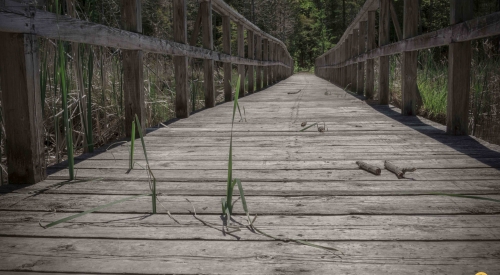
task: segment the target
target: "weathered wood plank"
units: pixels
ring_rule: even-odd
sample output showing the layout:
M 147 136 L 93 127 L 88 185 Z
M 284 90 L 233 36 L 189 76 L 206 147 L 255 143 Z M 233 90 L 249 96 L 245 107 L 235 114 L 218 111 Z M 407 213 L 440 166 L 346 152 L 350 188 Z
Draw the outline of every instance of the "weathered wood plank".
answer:
M 384 196 L 286 196 L 247 196 L 246 200 L 250 213 L 260 215 L 287 215 L 291 216 L 302 215 L 441 215 L 496 215 L 500 214 L 500 204 L 496 202 L 455 197 L 450 197 L 427 195 L 405 195 Z M 120 195 L 46 194 L 35 196 L 28 194 L 11 193 L 2 195 L 0 203 L 0 210 L 15 211 L 77 212 L 86 210 L 118 200 L 125 198 L 127 196 Z M 159 199 L 172 214 L 189 214 L 193 207 L 186 199 L 194 204 L 199 215 L 219 215 L 221 210 L 220 197 L 208 196 L 177 196 L 165 194 L 158 194 Z M 112 213 L 147 214 L 151 213 L 151 197 L 140 197 L 98 211 L 95 213 Z M 237 215 L 245 215 L 241 204 L 236 203 L 232 212 Z M 143 193 L 147 193 L 149 189 L 148 182 L 144 180 L 141 184 L 144 188 Z M 485 197 L 499 200 L 500 195 L 481 195 Z M 166 213 L 162 207 L 159 213 Z
M 232 31 L 231 24 L 229 16 L 222 16 L 223 50 L 225 54 L 231 55 L 231 37 Z M 226 102 L 233 101 L 231 81 L 232 83 L 232 63 L 226 61 L 223 66 L 224 74 L 224 97 Z
M 389 83 L 390 70 L 389 65 L 389 56 L 381 56 L 379 59 L 378 77 L 379 75 L 378 84 L 379 84 L 378 91 L 379 92 L 378 99 L 378 103 L 381 105 L 388 105 L 390 100 Z M 390 33 L 389 35 L 390 27 L 389 21 L 390 17 L 390 0 L 380 0 L 379 23 L 379 47 L 386 45 L 390 43 Z
M 141 125 L 145 125 L 145 107 L 144 92 L 143 61 L 143 54 L 141 50 L 122 50 L 123 82 L 123 86 L 125 114 L 125 133 L 127 137 L 130 137 L 132 129 L 132 123 L 137 115 L 137 117 Z M 121 7 L 121 16 L 123 27 L 125 30 L 137 33 L 142 33 L 141 0 L 133 0 L 131 1 L 123 1 L 123 5 Z M 136 130 L 138 135 L 139 128 L 137 126 Z
M 211 108 L 215 106 L 216 102 L 216 95 L 214 79 L 214 60 L 210 59 L 203 59 L 204 74 L 203 85 L 205 96 L 205 108 Z M 200 12 L 202 15 L 202 33 L 203 47 L 209 50 L 213 50 L 213 37 L 212 14 L 212 0 L 202 1 L 200 4 Z
M 126 50 L 140 50 L 155 53 L 186 56 L 193 58 L 208 59 L 223 62 L 231 62 L 237 64 L 271 66 L 275 64 L 270 62 L 262 62 L 228 55 L 210 50 L 143 35 L 134 32 L 117 29 L 98 24 L 72 18 L 57 15 L 52 13 L 37 9 L 31 16 L 25 11 L 25 7 L 15 4 L 0 7 L 0 31 L 6 32 L 23 33 L 31 33 L 48 38 L 80 43 L 102 46 L 119 48 Z M 4 0 L 8 3 L 16 3 L 11 0 Z
M 8 160 L 8 178 L 10 183 L 36 183 L 46 178 L 43 139 L 43 130 L 42 105 L 40 89 L 40 81 L 38 59 L 38 45 L 36 36 L 27 34 L 17 34 L 0 32 L 0 81 L 2 92 L 2 101 L 3 121 L 5 128 L 6 143 L 4 148 L 8 148 L 5 153 Z
M 336 248 L 344 253 L 341 258 L 326 250 L 299 245 L 268 241 L 229 242 L 225 241 L 190 241 L 188 246 L 186 241 L 126 240 L 74 239 L 19 238 L 1 237 L 0 255 L 4 260 L 0 262 L 0 270 L 21 270 L 49 272 L 72 272 L 76 270 L 89 273 L 98 270 L 103 273 L 131 273 L 154 274 L 162 273 L 183 274 L 209 273 L 214 274 L 239 274 L 305 273 L 326 274 L 334 270 L 340 273 L 371 274 L 375 275 L 393 273 L 400 274 L 409 273 L 413 274 L 418 273 L 433 274 L 441 273 L 452 274 L 474 274 L 478 271 L 484 271 L 491 275 L 500 267 L 496 255 L 500 249 L 500 243 L 495 241 L 477 242 L 391 242 L 319 242 L 319 244 Z
M 283 236 L 304 239 L 311 241 L 366 241 L 459 241 L 484 240 L 500 241 L 500 235 L 491 233 L 500 230 L 500 215 L 483 215 L 479 224 L 475 216 L 395 216 L 343 215 L 341 216 L 260 216 L 256 221 L 255 225 L 260 229 L 273 236 Z M 162 214 L 149 216 L 137 214 L 90 214 L 57 226 L 48 230 L 42 230 L 37 222 L 41 220 L 45 223 L 64 218 L 69 215 L 65 213 L 57 213 L 49 214 L 41 212 L 18 212 L 0 211 L 0 234 L 4 237 L 88 238 L 95 238 L 117 240 L 131 240 L 139 238 L 154 240 L 228 240 L 229 236 L 224 235 L 219 231 L 204 225 L 190 215 L 177 215 L 176 218 L 181 224 L 176 223 L 166 215 Z M 241 241 L 270 241 L 267 237 L 247 230 L 243 230 L 233 234 L 239 237 Z M 204 215 L 201 219 L 214 224 L 223 224 L 219 216 Z M 233 216 L 235 220 L 241 224 L 247 224 L 246 217 Z
M 242 24 L 237 23 L 237 38 L 238 56 L 243 58 L 245 56 L 244 47 L 244 29 Z M 245 84 L 244 86 L 245 80 L 245 75 L 246 77 L 245 70 L 245 65 L 241 64 L 238 64 L 238 75 L 240 79 L 240 84 L 239 97 L 244 97 L 245 95 Z
M 189 97 L 188 74 L 188 63 L 187 56 L 173 56 L 175 78 L 176 102 L 175 100 L 176 118 L 185 118 L 189 117 Z M 187 5 L 185 0 L 173 0 L 173 23 L 174 41 L 180 43 L 187 44 Z M 198 34 L 195 32 L 194 36 Z
M 402 68 L 401 72 L 402 82 L 402 105 L 401 111 L 403 115 L 416 115 L 417 111 L 418 92 L 417 81 L 417 63 L 418 51 L 402 52 Z M 418 35 L 419 12 L 420 10 L 418 0 L 410 0 L 404 2 L 404 29 L 403 40 Z
M 453 43 L 449 44 L 448 61 L 448 82 L 447 105 L 447 113 L 446 117 L 447 133 L 454 135 L 467 135 L 468 131 L 469 115 L 470 74 L 472 58 L 472 50 L 470 41 Z M 451 13 L 450 17 L 452 26 L 453 25 L 473 18 L 473 2 L 469 0 L 451 0 Z

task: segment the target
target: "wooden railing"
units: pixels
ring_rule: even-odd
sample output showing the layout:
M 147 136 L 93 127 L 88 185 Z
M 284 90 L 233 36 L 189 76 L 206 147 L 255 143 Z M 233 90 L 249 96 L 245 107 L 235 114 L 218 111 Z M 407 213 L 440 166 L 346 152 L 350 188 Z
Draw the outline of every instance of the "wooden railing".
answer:
M 283 42 L 262 31 L 221 0 L 200 0 L 197 23 L 193 35 L 197 37 L 201 23 L 203 48 L 189 45 L 187 39 L 187 0 L 173 0 L 173 41 L 142 35 L 141 0 L 122 0 L 122 30 L 44 11 L 34 6 L 11 0 L 0 0 L 0 79 L 2 87 L 2 103 L 5 115 L 6 140 L 9 178 L 9 183 L 33 183 L 41 181 L 46 177 L 44 161 L 44 149 L 42 141 L 42 105 L 40 96 L 38 59 L 36 37 L 41 37 L 60 40 L 123 49 L 125 132 L 129 135 L 131 131 L 131 125 L 135 115 L 144 123 L 145 104 L 142 86 L 143 82 L 142 51 L 173 55 L 176 91 L 176 117 L 186 119 L 189 115 L 188 106 L 189 95 L 187 57 L 203 59 L 204 75 L 205 108 L 215 107 L 216 102 L 214 84 L 214 61 L 224 62 L 224 93 L 226 101 L 232 101 L 231 74 L 231 63 L 238 64 L 238 71 L 244 83 L 246 77 L 248 81 L 248 92 L 251 93 L 290 76 L 293 72 L 293 61 Z M 212 10 L 220 14 L 223 21 L 223 53 L 213 51 Z M 238 45 L 237 56 L 231 54 L 231 20 L 238 25 Z M 244 57 L 244 28 L 247 32 L 248 56 Z M 240 96 L 244 96 L 245 85 L 241 85 Z M 244 65 L 249 66 L 246 75 Z M 257 73 L 254 81 L 254 69 Z
M 419 10 L 419 0 L 404 0 L 404 20 L 402 32 L 391 0 L 367 0 L 336 46 L 317 58 L 315 62 L 315 74 L 339 86 L 360 94 L 364 94 L 366 98 L 372 98 L 374 93 L 374 58 L 379 58 L 378 71 L 378 77 L 379 104 L 389 104 L 389 56 L 395 54 L 402 53 L 402 97 L 401 110 L 403 115 L 416 115 L 416 104 L 420 97 L 417 86 L 417 50 L 449 45 L 448 65 L 447 132 L 456 135 L 466 135 L 468 131 L 469 97 L 470 91 L 471 50 L 471 40 L 483 38 L 500 34 L 500 12 L 495 13 L 479 18 L 473 19 L 473 0 L 451 0 L 451 25 L 446 28 L 424 34 L 418 36 Z M 390 16 L 392 19 L 399 42 L 389 44 Z M 379 30 L 378 48 L 376 44 L 376 35 L 375 13 L 379 10 Z

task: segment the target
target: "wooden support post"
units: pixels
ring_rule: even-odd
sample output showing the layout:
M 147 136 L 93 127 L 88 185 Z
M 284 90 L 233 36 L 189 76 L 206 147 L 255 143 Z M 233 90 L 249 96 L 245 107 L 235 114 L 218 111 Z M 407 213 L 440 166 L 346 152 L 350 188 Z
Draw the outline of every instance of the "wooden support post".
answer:
M 260 60 L 262 60 L 262 37 L 259 35 L 257 35 L 256 38 L 256 55 L 255 59 Z M 262 66 L 257 66 L 256 69 L 256 90 L 258 91 L 262 89 Z
M 200 11 L 202 15 L 202 33 L 203 47 L 210 50 L 213 50 L 213 42 L 212 19 L 212 5 L 211 0 L 207 0 L 200 3 Z M 204 71 L 204 79 L 205 101 L 205 107 L 208 108 L 214 107 L 216 104 L 215 92 L 214 83 L 214 61 L 211 59 L 203 59 Z
M 253 59 L 255 58 L 254 39 L 254 32 L 251 30 L 247 30 L 247 34 L 248 52 L 248 57 L 249 59 Z M 248 93 L 251 94 L 254 92 L 254 66 L 250 65 L 248 67 Z
M 20 184 L 33 184 L 46 179 L 43 139 L 43 124 L 38 57 L 38 44 L 36 36 L 28 34 L 6 33 L 0 31 L 0 81 L 2 92 L 3 119 L 5 128 L 6 140 L 6 151 L 9 183 Z
M 123 50 L 123 84 L 125 112 L 125 133 L 128 138 L 131 135 L 132 123 L 137 115 L 142 126 L 143 132 L 147 125 L 145 125 L 145 107 L 144 90 L 143 67 L 143 55 L 141 50 Z M 121 11 L 123 29 L 131 32 L 142 33 L 141 0 L 123 0 Z M 135 128 L 138 134 L 138 127 Z
M 447 107 L 447 133 L 454 135 L 468 135 L 468 118 L 470 86 L 471 54 L 471 41 L 466 42 L 452 43 L 449 45 L 448 68 L 448 84 Z M 473 18 L 473 0 L 451 0 L 451 25 L 457 24 Z
M 341 69 L 341 88 L 344 89 L 345 89 L 347 84 L 346 75 L 346 68 L 344 64 L 345 60 L 346 62 L 347 50 L 347 45 L 348 39 L 345 39 L 341 46 L 341 64 L 342 62 Z
M 367 25 L 367 21 L 362 21 L 358 24 L 360 24 L 359 34 L 359 38 L 358 43 L 359 41 L 358 50 L 358 54 L 364 54 L 366 51 L 366 45 Z M 364 67 L 365 62 L 359 62 L 357 65 L 357 94 L 362 95 L 364 94 L 364 80 L 365 76 Z
M 417 63 L 418 51 L 407 51 L 402 53 L 402 102 L 401 111 L 403 115 L 416 115 L 417 109 L 416 103 L 418 98 L 417 77 Z M 418 35 L 419 7 L 419 0 L 405 0 L 404 5 L 404 20 L 403 39 L 407 39 Z
M 353 58 L 358 55 L 359 43 L 359 29 L 354 29 L 353 32 L 353 36 L 352 51 L 351 58 Z M 356 63 L 351 65 L 352 75 L 352 87 L 351 91 L 353 92 L 357 92 L 358 91 L 357 82 L 357 65 Z
M 389 105 L 389 77 L 390 73 L 389 62 L 389 56 L 383 56 L 379 58 L 379 104 L 384 105 Z M 389 44 L 390 40 L 389 41 L 390 6 L 390 0 L 380 0 L 379 30 L 379 47 Z
M 269 53 L 270 57 L 270 61 L 275 61 L 275 43 L 271 41 L 270 42 L 270 51 Z M 275 82 L 275 75 L 276 77 L 275 70 L 275 65 L 271 65 L 273 66 L 270 66 L 270 74 L 269 79 L 270 77 L 270 84 L 274 84 Z
M 269 46 L 268 39 L 263 39 L 263 56 L 262 60 L 264 61 L 268 61 L 269 59 Z M 263 88 L 266 88 L 269 84 L 269 66 L 264 66 L 263 69 Z
M 241 23 L 237 23 L 237 38 L 238 52 L 238 56 L 244 58 L 244 31 L 243 26 Z M 245 84 L 244 86 L 245 80 L 245 65 L 241 64 L 238 64 L 238 74 L 240 77 L 240 81 L 241 85 L 240 86 L 239 97 L 244 97 L 245 93 Z
M 348 35 L 347 44 L 347 50 L 346 61 L 351 59 L 352 55 L 353 34 L 352 33 Z M 352 79 L 352 72 L 351 65 L 347 65 L 347 80 L 346 87 L 348 84 L 347 90 L 350 91 L 352 90 L 352 84 L 353 86 Z
M 224 74 L 224 94 L 225 102 L 229 102 L 233 100 L 231 83 L 232 79 L 232 62 L 224 62 L 223 66 Z M 231 25 L 229 16 L 222 16 L 223 48 L 223 53 L 230 55 L 231 53 Z
M 175 109 L 177 118 L 187 118 L 189 115 L 189 97 L 188 74 L 188 61 L 187 56 L 173 56 L 176 92 L 176 102 Z M 187 44 L 187 6 L 185 0 L 173 0 L 173 31 L 174 41 L 180 43 Z
M 368 59 L 366 62 L 366 74 L 365 97 L 368 99 L 373 99 L 374 93 L 374 81 L 375 77 L 374 70 L 374 59 Z M 367 51 L 373 50 L 376 46 L 375 31 L 376 33 L 375 24 L 375 11 L 369 11 L 368 14 L 367 29 L 368 27 L 367 36 Z

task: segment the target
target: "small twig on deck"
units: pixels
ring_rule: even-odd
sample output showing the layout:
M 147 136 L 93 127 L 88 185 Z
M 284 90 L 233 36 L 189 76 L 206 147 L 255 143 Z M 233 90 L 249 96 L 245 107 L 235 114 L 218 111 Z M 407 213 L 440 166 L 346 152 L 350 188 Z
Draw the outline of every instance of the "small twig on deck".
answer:
M 362 161 L 356 161 L 356 163 L 359 167 L 361 169 L 369 172 L 376 175 L 380 175 L 381 173 L 381 169 L 375 166 L 374 166 Z
M 384 165 L 386 169 L 394 173 L 398 178 L 399 179 L 404 178 L 405 173 L 408 172 L 413 172 L 417 169 L 416 168 L 410 167 L 405 168 L 401 168 L 387 161 L 385 161 Z

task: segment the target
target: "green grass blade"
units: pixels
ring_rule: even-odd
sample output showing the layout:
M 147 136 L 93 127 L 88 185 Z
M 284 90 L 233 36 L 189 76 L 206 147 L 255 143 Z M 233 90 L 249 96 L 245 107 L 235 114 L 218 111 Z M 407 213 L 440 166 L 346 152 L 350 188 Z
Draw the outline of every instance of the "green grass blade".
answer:
M 232 135 L 236 110 L 238 103 L 239 91 L 241 79 L 241 75 L 240 75 L 237 82 L 236 87 L 234 100 L 232 118 L 231 130 L 230 145 L 229 151 L 228 172 L 227 184 L 226 203 L 226 204 L 230 214 L 232 209 L 231 204 L 232 191 L 231 184 L 234 188 L 234 185 L 232 179 Z
M 146 148 L 143 134 L 141 124 L 137 115 L 136 113 L 135 118 L 135 120 L 139 134 L 141 140 L 143 151 L 145 158 L 148 172 L 152 178 L 152 182 L 153 182 L 152 186 L 150 186 L 152 193 L 152 208 L 153 214 L 156 214 L 156 180 L 151 170 L 149 165 L 149 161 L 147 156 L 147 152 Z
M 240 195 L 241 200 L 242 202 L 243 208 L 247 216 L 248 217 L 249 217 L 249 213 L 246 201 L 242 184 L 240 179 L 235 179 L 234 181 L 237 183 Z
M 453 197 L 457 197 L 473 199 L 482 200 L 497 202 L 500 202 L 500 200 L 496 199 L 494 199 L 483 197 L 467 195 L 455 194 L 437 193 L 432 193 L 432 195 L 448 196 Z
M 135 134 L 136 130 L 135 129 L 135 121 L 132 121 L 131 139 L 130 149 L 129 164 L 129 169 L 132 170 L 134 165 L 134 150 Z
M 299 131 L 302 132 L 318 124 L 319 123 L 313 123 L 315 124 L 311 124 L 311 125 L 304 128 Z
M 114 201 L 107 204 L 96 207 L 78 214 L 73 215 L 56 221 L 41 227 L 48 228 L 49 228 L 61 223 L 77 218 L 90 213 L 106 208 L 122 202 L 124 202 L 138 197 L 145 196 L 150 196 L 151 194 L 147 193 L 149 194 L 142 194 L 124 198 L 119 200 Z

